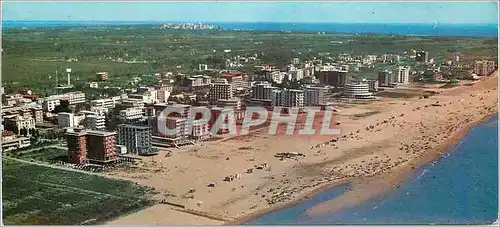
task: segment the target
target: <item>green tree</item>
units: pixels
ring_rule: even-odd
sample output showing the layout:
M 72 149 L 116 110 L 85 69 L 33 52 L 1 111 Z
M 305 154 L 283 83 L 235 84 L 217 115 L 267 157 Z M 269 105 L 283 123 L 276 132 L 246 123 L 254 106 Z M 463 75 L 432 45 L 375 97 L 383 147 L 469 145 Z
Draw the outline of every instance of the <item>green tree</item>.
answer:
M 70 105 L 69 106 L 69 101 L 65 100 L 61 100 L 60 105 L 56 106 L 55 109 L 51 112 L 56 114 L 58 113 L 65 112 L 69 112 L 67 113 L 71 112 Z

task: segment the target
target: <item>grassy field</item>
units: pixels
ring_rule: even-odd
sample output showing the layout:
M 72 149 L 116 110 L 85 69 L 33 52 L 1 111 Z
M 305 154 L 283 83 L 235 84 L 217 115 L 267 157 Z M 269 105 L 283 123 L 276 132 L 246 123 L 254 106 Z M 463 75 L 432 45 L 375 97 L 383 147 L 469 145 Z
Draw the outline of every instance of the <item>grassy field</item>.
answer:
M 31 151 L 27 153 L 22 153 L 18 154 L 14 152 L 9 152 L 11 156 L 17 158 L 26 160 L 30 161 L 47 162 L 47 163 L 60 160 L 67 160 L 67 151 L 61 149 L 49 148 L 42 148 L 42 149 Z
M 496 59 L 497 53 L 497 39 L 432 37 L 414 37 L 383 35 L 357 35 L 278 32 L 236 31 L 178 31 L 153 29 L 149 26 L 138 25 L 134 26 L 123 26 L 88 28 L 68 28 L 5 29 L 2 36 L 3 48 L 3 62 L 2 72 L 4 85 L 7 90 L 25 87 L 29 87 L 39 92 L 48 92 L 55 84 L 55 70 L 59 68 L 60 82 L 64 81 L 63 69 L 73 68 L 72 76 L 74 83 L 81 84 L 94 79 L 94 73 L 100 71 L 108 71 L 111 82 L 102 85 L 119 85 L 125 83 L 133 76 L 169 71 L 187 73 L 195 73 L 198 63 L 208 63 L 213 67 L 223 68 L 223 59 L 237 55 L 248 56 L 258 54 L 262 61 L 257 63 L 274 63 L 282 67 L 293 58 L 310 59 L 326 52 L 325 58 L 342 53 L 348 53 L 355 55 L 409 52 L 413 49 L 425 49 L 437 60 L 451 58 L 455 52 L 460 52 L 463 61 L 471 61 L 479 58 Z M 372 77 L 376 73 L 369 70 L 358 73 L 365 77 Z M 117 62 L 118 57 L 125 61 L 146 61 L 146 63 L 133 63 Z M 78 62 L 67 62 L 72 58 L 77 58 Z M 223 53 L 227 49 L 231 49 L 231 53 Z M 250 71 L 251 67 L 244 69 Z
M 5 225 L 49 225 L 53 224 L 76 225 L 83 223 L 99 223 L 122 214 L 136 210 L 149 205 L 148 196 L 150 192 L 147 188 L 137 186 L 129 182 L 109 179 L 97 176 L 55 169 L 3 159 L 3 220 Z

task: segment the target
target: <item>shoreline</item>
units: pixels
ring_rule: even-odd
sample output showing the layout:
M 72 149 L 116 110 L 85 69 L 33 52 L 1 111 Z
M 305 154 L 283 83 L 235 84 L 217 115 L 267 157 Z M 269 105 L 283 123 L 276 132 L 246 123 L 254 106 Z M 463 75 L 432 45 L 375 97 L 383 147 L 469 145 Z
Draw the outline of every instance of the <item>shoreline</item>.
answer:
M 354 191 L 361 186 L 367 186 L 378 181 L 389 181 L 392 187 L 388 188 L 383 188 L 375 194 L 372 194 L 368 197 L 359 200 L 350 206 L 342 205 L 342 204 L 333 210 L 328 210 L 328 212 L 334 212 L 360 204 L 374 198 L 388 194 L 395 189 L 396 189 L 394 180 L 401 184 L 401 182 L 409 179 L 415 170 L 435 161 L 439 161 L 442 157 L 442 154 L 447 153 L 465 137 L 473 127 L 482 123 L 494 116 L 498 116 L 498 112 L 487 116 L 486 116 L 477 121 L 469 123 L 464 127 L 456 132 L 448 139 L 438 146 L 433 149 L 427 154 L 413 160 L 409 161 L 407 165 L 401 167 L 393 170 L 387 173 L 365 178 L 344 180 L 338 181 L 323 185 L 285 203 L 250 213 L 233 221 L 222 224 L 225 225 L 241 225 L 247 222 L 280 210 L 292 207 L 314 196 L 338 186 L 345 184 L 351 184 L 352 186 L 350 191 Z M 309 216 L 309 212 L 316 207 L 327 202 L 336 202 L 339 197 L 349 192 L 347 191 L 333 199 L 326 201 L 307 209 L 306 212 Z M 392 180 L 382 179 L 388 176 L 386 175 L 396 175 Z M 367 180 L 367 182 L 358 182 Z

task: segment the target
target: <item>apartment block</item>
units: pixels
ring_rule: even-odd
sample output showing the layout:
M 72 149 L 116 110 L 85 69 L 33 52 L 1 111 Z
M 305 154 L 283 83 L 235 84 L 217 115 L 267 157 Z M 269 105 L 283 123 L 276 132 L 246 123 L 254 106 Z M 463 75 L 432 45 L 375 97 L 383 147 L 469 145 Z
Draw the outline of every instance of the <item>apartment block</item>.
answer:
M 10 107 L 2 107 L 2 116 L 7 116 L 18 115 L 23 117 L 24 118 L 28 118 L 30 117 L 34 119 L 36 124 L 37 123 L 43 122 L 43 114 L 42 107 L 39 105 L 35 105 L 33 106 Z
M 85 95 L 83 92 L 79 92 L 79 91 L 77 92 L 71 92 L 63 94 L 57 95 L 52 95 L 46 98 L 46 100 L 68 100 L 70 105 L 85 103 Z
M 215 82 L 211 84 L 209 92 L 209 97 L 210 103 L 214 104 L 220 99 L 232 99 L 233 97 L 233 86 L 226 81 L 228 80 L 222 79 L 214 81 Z
M 485 76 L 489 75 L 496 70 L 496 65 L 495 61 L 481 60 L 483 61 L 476 61 L 474 65 L 475 73 L 479 76 Z
M 6 96 L 5 94 L 5 99 L 2 100 L 3 104 L 3 105 L 8 106 L 15 106 L 19 104 L 20 103 L 22 103 L 24 98 L 22 94 L 7 94 Z
M 372 92 L 377 92 L 379 88 L 379 81 L 377 80 L 367 80 L 366 82 L 368 83 L 369 87 L 369 91 Z
M 62 113 L 58 113 L 57 117 L 58 125 L 60 128 L 71 128 L 76 126 L 74 119 L 74 115 L 73 113 L 61 112 Z
M 180 86 L 188 89 L 196 89 L 209 86 L 211 82 L 211 78 L 210 76 L 202 75 L 195 75 L 193 76 L 189 76 L 184 78 Z
M 247 87 L 246 84 L 244 77 L 244 74 L 240 72 L 233 72 L 229 74 L 225 74 L 221 75 L 221 78 L 226 80 L 231 86 L 233 94 L 236 93 L 240 93 L 245 91 Z
M 254 100 L 272 100 L 272 91 L 278 89 L 277 87 L 273 87 L 269 82 L 265 81 L 259 81 L 259 82 L 253 85 L 251 89 L 251 98 Z
M 183 139 L 188 135 L 186 127 L 186 123 L 187 119 L 180 117 L 167 117 L 165 122 L 166 126 L 167 129 L 175 131 L 172 133 L 163 136 L 176 140 L 174 139 Z
M 316 76 L 319 80 L 321 84 L 327 85 L 331 85 L 337 87 L 343 87 L 346 83 L 348 80 L 348 68 L 345 66 L 324 66 L 319 69 L 321 70 L 316 73 Z
M 410 67 L 406 66 L 399 66 L 397 70 L 396 81 L 394 82 L 402 84 L 407 84 L 410 82 L 409 79 L 410 71 Z
M 116 104 L 116 103 L 120 101 L 121 97 L 117 96 L 115 97 L 114 97 L 103 99 L 98 99 L 90 101 L 90 105 L 91 107 L 106 108 L 114 108 Z
M 12 132 L 8 131 L 3 131 L 2 134 L 1 141 L 1 145 L 2 151 L 14 150 L 23 148 L 28 147 L 31 145 L 30 138 L 28 137 L 16 137 Z
M 359 99 L 369 99 L 373 98 L 373 94 L 369 92 L 369 83 L 360 82 L 358 83 L 353 83 L 347 84 L 344 88 L 343 95 L 348 98 Z
M 148 104 L 148 103 L 152 104 L 156 102 L 157 102 L 157 91 L 155 90 L 153 91 L 147 91 L 143 93 L 130 94 L 128 95 L 128 99 L 134 102 L 139 102 L 144 104 Z
M 25 117 L 17 115 L 12 115 L 8 116 L 4 116 L 3 118 L 4 122 L 4 130 L 15 131 L 13 132 L 20 133 L 23 128 L 28 130 L 31 129 L 35 129 L 35 121 L 31 116 L 27 117 Z
M 289 89 L 285 89 L 278 93 L 276 98 L 277 100 L 277 106 L 290 107 L 303 107 L 304 105 L 304 92 L 303 90 Z
M 164 86 L 166 87 L 160 87 L 157 91 L 158 104 L 159 103 L 167 103 L 171 93 L 172 89 L 172 87 L 168 87 Z
M 61 100 L 57 98 L 48 98 L 43 101 L 42 106 L 43 110 L 47 112 L 50 112 L 56 109 L 54 108 L 59 105 Z
M 241 101 L 239 99 L 233 98 L 231 99 L 221 99 L 217 100 L 217 101 L 216 105 L 221 107 L 230 108 L 234 108 L 236 110 L 240 110 L 241 108 Z
M 381 57 L 381 61 L 385 63 L 396 63 L 400 61 L 400 56 L 395 54 L 383 54 Z
M 208 70 L 208 65 L 206 64 L 199 64 L 198 67 L 199 72 L 200 71 L 204 71 Z
M 209 123 L 207 120 L 201 119 L 199 120 L 193 120 L 191 127 L 191 135 L 190 133 L 189 137 L 196 140 L 201 140 L 210 137 L 210 132 Z
M 304 77 L 304 70 L 300 69 L 292 69 L 294 70 L 290 70 L 289 72 L 291 80 L 294 80 L 298 81 L 302 80 Z
M 85 117 L 85 128 L 91 130 L 105 130 L 106 128 L 106 121 L 105 116 L 97 115 L 89 115 Z
M 379 86 L 383 86 L 388 87 L 392 85 L 395 81 L 395 77 L 391 71 L 386 71 L 388 70 L 384 71 L 378 72 L 378 78 Z
M 425 63 L 429 61 L 429 56 L 428 52 L 424 51 L 416 51 L 415 58 L 416 61 L 424 62 Z
M 133 107 L 135 108 L 126 108 L 125 110 L 121 110 L 119 113 L 119 118 L 122 123 L 132 123 L 142 119 L 143 117 L 143 108 Z
M 126 124 L 121 124 L 117 126 L 117 144 L 125 146 L 128 153 L 136 154 L 141 155 L 146 155 L 155 153 L 156 151 L 152 149 L 152 136 L 150 127 L 145 126 L 141 126 Z
M 81 164 L 86 162 L 87 160 L 87 151 L 86 136 L 86 132 L 78 129 L 73 129 L 73 131 L 70 131 L 66 132 L 67 145 L 68 149 L 68 162 L 77 164 Z
M 327 97 L 328 89 L 324 87 L 315 87 L 309 86 L 304 89 L 304 105 L 307 106 L 322 106 L 327 104 Z

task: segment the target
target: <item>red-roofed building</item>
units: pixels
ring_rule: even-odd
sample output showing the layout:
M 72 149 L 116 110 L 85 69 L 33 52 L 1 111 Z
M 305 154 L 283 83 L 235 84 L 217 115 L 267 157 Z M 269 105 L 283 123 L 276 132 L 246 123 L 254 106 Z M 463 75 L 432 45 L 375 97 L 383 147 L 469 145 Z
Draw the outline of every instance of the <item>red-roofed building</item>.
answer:
M 24 95 L 31 95 L 31 93 L 32 93 L 30 89 L 26 88 L 22 88 L 24 89 L 20 89 L 19 92 L 20 93 Z
M 246 81 L 245 83 L 246 77 L 245 79 L 246 75 L 244 73 L 240 72 L 232 72 L 229 74 L 223 74 L 222 73 L 221 78 L 226 79 L 228 83 L 232 85 L 233 93 L 233 94 L 240 93 L 246 89 Z
M 30 95 L 27 94 L 23 95 L 23 98 L 34 100 L 38 99 L 40 97 L 37 95 Z
M 433 78 L 436 80 L 442 80 L 442 75 L 438 73 L 437 73 L 433 75 Z

